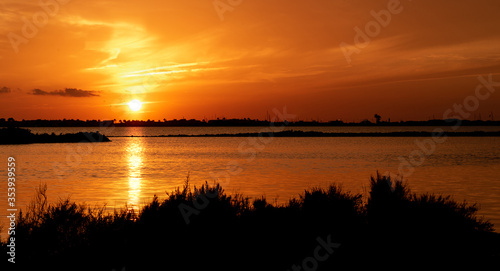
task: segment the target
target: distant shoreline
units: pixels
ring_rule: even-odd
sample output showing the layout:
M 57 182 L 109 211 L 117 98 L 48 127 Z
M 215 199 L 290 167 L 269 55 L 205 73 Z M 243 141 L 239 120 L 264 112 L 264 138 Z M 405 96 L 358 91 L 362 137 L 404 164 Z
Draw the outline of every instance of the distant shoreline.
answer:
M 341 120 L 325 121 L 313 120 L 309 121 L 299 120 L 292 121 L 282 120 L 274 120 L 268 119 L 264 120 L 244 118 L 245 119 L 226 119 L 226 118 L 207 120 L 188 119 L 156 120 L 81 120 L 77 119 L 49 120 L 38 119 L 36 120 L 19 120 L 0 118 L 0 127 L 98 127 L 265 127 L 274 126 L 305 127 L 309 126 L 318 127 L 391 127 L 420 126 L 440 126 L 444 127 L 449 126 L 500 126 L 500 121 L 494 120 L 480 120 L 436 119 L 425 121 L 371 121 L 367 119 L 360 122 L 345 122 Z
M 435 136 L 442 137 L 440 136 L 457 137 L 500 137 L 500 131 L 490 132 L 481 131 L 469 132 L 446 132 L 440 133 L 417 131 L 395 132 L 366 132 L 354 133 L 350 132 L 342 133 L 332 133 L 313 131 L 305 131 L 285 130 L 287 131 L 275 132 L 244 133 L 230 134 L 206 134 L 190 135 L 186 134 L 168 135 L 140 136 L 131 135 L 129 136 L 108 136 L 111 137 L 430 137 Z
M 27 144 L 50 143 L 76 143 L 107 142 L 111 141 L 108 137 L 98 132 L 82 132 L 76 133 L 62 134 L 56 135 L 55 133 L 49 134 L 46 133 L 42 134 L 33 134 L 29 129 L 13 128 L 4 128 L 0 130 L 0 145 L 12 145 Z

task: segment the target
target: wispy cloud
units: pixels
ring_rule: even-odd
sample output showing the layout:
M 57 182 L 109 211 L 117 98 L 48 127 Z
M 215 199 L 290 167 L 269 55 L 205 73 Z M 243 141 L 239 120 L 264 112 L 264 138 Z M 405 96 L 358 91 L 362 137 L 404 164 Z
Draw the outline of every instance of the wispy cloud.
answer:
M 90 1 L 72 1 L 60 6 L 57 16 L 50 16 L 45 25 L 43 14 L 47 14 L 45 4 L 64 1 L 2 0 L 0 6 L 0 59 L 4 64 L 0 70 L 0 112 L 16 111 L 22 106 L 30 106 L 34 109 L 19 111 L 19 116 L 27 117 L 34 114 L 71 114 L 60 109 L 73 97 L 90 97 L 86 99 L 75 99 L 81 107 L 97 105 L 92 97 L 103 97 L 102 101 L 124 102 L 134 98 L 146 101 L 165 101 L 163 106 L 151 104 L 151 112 L 140 116 L 146 118 L 163 118 L 166 113 L 190 112 L 193 117 L 201 117 L 208 112 L 238 115 L 243 117 L 256 116 L 267 107 L 285 103 L 291 108 L 301 108 L 301 115 L 337 118 L 337 114 L 361 118 L 380 107 L 412 117 L 425 117 L 423 111 L 410 112 L 411 103 L 426 104 L 442 97 L 463 99 L 461 95 L 470 89 L 464 78 L 470 78 L 474 85 L 476 75 L 499 72 L 500 38 L 498 33 L 500 1 L 488 0 L 464 1 L 401 1 L 402 13 L 390 17 L 390 24 L 380 27 L 380 34 L 370 38 L 370 45 L 352 56 L 352 62 L 349 66 L 339 45 L 342 41 L 352 45 L 359 39 L 356 26 L 366 33 L 366 28 L 389 18 L 374 18 L 373 12 L 381 15 L 390 0 L 354 1 L 337 0 L 297 1 L 255 1 L 225 14 L 226 20 L 221 23 L 211 1 L 122 1 L 112 0 Z M 20 53 L 16 54 L 7 35 L 11 32 L 20 36 L 37 30 L 38 35 L 26 44 L 20 44 Z M 82 109 L 81 114 L 96 114 L 85 117 L 95 117 L 127 113 L 104 110 L 89 112 Z M 36 108 L 41 98 L 58 109 L 41 111 Z M 492 111 L 498 99 L 482 104 L 482 111 Z M 443 108 L 434 103 L 427 110 L 438 112 Z M 77 86 L 81 89 L 67 88 L 61 86 Z M 397 108 L 391 104 L 406 105 Z
M 73 88 L 67 88 L 63 90 L 56 90 L 48 92 L 40 89 L 33 89 L 31 94 L 34 95 L 52 95 L 56 96 L 73 97 L 89 97 L 100 96 L 97 92 L 97 91 L 84 90 Z

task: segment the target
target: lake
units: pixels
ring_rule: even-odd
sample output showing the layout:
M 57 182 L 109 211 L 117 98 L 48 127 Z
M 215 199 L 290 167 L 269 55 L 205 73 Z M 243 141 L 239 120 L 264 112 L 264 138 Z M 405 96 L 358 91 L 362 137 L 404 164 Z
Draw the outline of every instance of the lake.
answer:
M 455 199 L 478 203 L 481 208 L 480 213 L 495 223 L 497 232 L 500 224 L 500 137 L 452 137 L 445 139 L 443 143 L 436 143 L 434 150 L 423 156 L 411 156 L 419 147 L 418 143 L 431 138 L 393 137 L 333 137 L 298 138 L 294 137 L 259 138 L 229 137 L 224 138 L 192 137 L 139 137 L 178 134 L 242 133 L 266 131 L 266 127 L 179 127 L 73 128 L 28 128 L 35 133 L 73 133 L 81 131 L 99 131 L 111 137 L 112 142 L 98 143 L 6 145 L 0 146 L 3 165 L 0 169 L 2 176 L 7 176 L 7 158 L 13 156 L 16 160 L 16 198 L 17 208 L 24 208 L 34 196 L 35 188 L 42 183 L 47 184 L 49 201 L 53 202 L 69 197 L 73 200 L 94 205 L 106 204 L 107 210 L 120 209 L 126 205 L 136 209 L 150 201 L 155 194 L 162 198 L 166 197 L 165 193 L 183 185 L 188 175 L 191 184 L 199 186 L 206 181 L 210 184 L 218 180 L 228 194 L 239 193 L 253 198 L 265 195 L 270 202 L 284 203 L 311 187 L 325 187 L 334 182 L 342 184 L 346 191 L 368 195 L 369 178 L 377 172 L 396 176 L 404 160 L 418 163 L 405 178 L 414 192 L 428 192 L 450 195 Z M 288 127 L 295 130 L 331 132 L 384 132 L 407 131 L 431 131 L 436 127 Z M 0 199 L 1 222 L 5 225 L 7 204 L 7 183 L 3 178 Z M 500 127 L 462 127 L 457 131 L 499 131 Z M 404 173 L 410 172 L 406 166 Z

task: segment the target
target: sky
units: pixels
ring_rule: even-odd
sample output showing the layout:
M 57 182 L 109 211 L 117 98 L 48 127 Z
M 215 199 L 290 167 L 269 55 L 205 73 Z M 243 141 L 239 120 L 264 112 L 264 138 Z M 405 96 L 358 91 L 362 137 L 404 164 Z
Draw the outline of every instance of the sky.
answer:
M 72 0 L 1 0 L 0 8 L 0 118 L 31 119 L 149 119 L 158 120 L 180 118 L 212 119 L 216 117 L 264 119 L 274 108 L 295 115 L 298 120 L 338 120 L 351 121 L 372 120 L 375 113 L 394 121 L 440 119 L 447 110 L 468 102 L 469 114 L 460 117 L 471 119 L 500 118 L 500 92 L 484 92 L 481 99 L 473 99 L 481 77 L 500 82 L 500 2 L 496 0 L 433 1 L 429 0 L 309 0 L 185 0 L 181 1 L 159 0 L 134 1 L 130 0 L 106 0 L 94 1 Z M 134 112 L 126 105 L 135 98 L 142 102 L 141 110 Z

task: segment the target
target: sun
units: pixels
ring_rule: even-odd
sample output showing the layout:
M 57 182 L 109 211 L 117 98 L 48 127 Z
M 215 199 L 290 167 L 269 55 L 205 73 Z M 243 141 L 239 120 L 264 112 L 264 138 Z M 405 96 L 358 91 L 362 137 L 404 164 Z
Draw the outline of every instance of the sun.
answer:
M 141 101 L 135 99 L 135 100 L 130 101 L 128 104 L 129 108 L 133 111 L 137 111 L 141 109 L 142 105 Z

